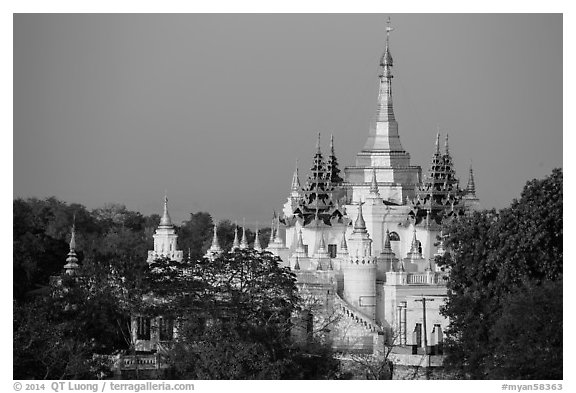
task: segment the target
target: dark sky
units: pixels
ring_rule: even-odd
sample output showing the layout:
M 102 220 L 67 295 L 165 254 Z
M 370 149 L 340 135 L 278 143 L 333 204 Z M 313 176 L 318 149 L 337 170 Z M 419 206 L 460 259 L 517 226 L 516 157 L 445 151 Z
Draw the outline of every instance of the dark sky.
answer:
M 300 159 L 301 181 L 311 165 L 318 131 L 322 133 L 323 150 L 327 153 L 329 136 L 333 132 L 341 168 L 354 163 L 354 157 L 364 144 L 376 104 L 378 60 L 384 48 L 386 15 L 378 14 L 192 14 L 98 15 L 18 14 L 14 16 L 14 197 L 50 196 L 96 208 L 108 202 L 120 203 L 145 214 L 160 213 L 165 188 L 168 192 L 171 215 L 177 223 L 187 218 L 190 212 L 207 211 L 216 217 L 267 225 L 274 209 L 280 210 L 287 197 L 296 158 Z M 391 51 L 395 62 L 393 86 L 395 110 L 403 147 L 411 153 L 412 163 L 427 169 L 432 155 L 437 125 L 450 135 L 450 146 L 462 187 L 466 185 L 471 159 L 475 170 L 477 193 L 485 207 L 506 207 L 529 179 L 545 177 L 555 167 L 562 167 L 562 16 L 558 14 L 392 14 Z

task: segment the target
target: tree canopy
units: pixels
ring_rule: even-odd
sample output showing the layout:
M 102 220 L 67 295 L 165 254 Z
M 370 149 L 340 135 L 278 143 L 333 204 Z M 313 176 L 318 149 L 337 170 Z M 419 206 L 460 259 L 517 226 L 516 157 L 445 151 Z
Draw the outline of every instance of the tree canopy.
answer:
M 451 273 L 448 283 L 448 300 L 443 312 L 450 320 L 447 344 L 449 353 L 446 364 L 467 377 L 478 379 L 491 378 L 554 379 L 562 377 L 562 270 L 563 259 L 562 240 L 562 170 L 556 169 L 546 179 L 528 181 L 519 200 L 514 200 L 509 208 L 478 212 L 466 217 L 456 219 L 446 225 L 448 253 L 436 261 Z

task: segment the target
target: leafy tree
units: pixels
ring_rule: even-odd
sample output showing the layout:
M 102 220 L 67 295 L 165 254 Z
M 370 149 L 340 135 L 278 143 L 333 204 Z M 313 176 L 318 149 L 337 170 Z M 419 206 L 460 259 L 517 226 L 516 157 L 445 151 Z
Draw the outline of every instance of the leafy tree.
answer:
M 190 220 L 183 223 L 178 232 L 179 237 L 178 239 L 179 247 L 187 253 L 189 249 L 191 259 L 196 260 L 201 258 L 209 247 L 212 236 L 213 224 L 212 218 L 209 213 L 204 212 L 190 213 Z
M 535 305 L 533 312 L 540 312 L 534 323 L 520 324 L 511 324 L 511 319 L 518 317 L 523 304 L 532 297 L 531 293 L 553 292 L 548 286 L 562 278 L 562 170 L 556 169 L 548 178 L 528 182 L 523 191 L 520 200 L 514 200 L 511 206 L 498 212 L 493 210 L 477 212 L 470 216 L 454 220 L 446 226 L 445 230 L 449 235 L 446 244 L 450 252 L 436 261 L 450 271 L 450 279 L 448 283 L 448 300 L 443 312 L 450 320 L 447 342 L 448 356 L 445 364 L 465 376 L 477 379 L 490 378 L 534 378 L 536 374 L 541 378 L 556 378 L 558 374 L 551 370 L 562 357 L 561 337 L 546 338 L 537 333 L 545 322 L 562 321 L 561 306 L 557 307 L 558 298 L 552 301 L 556 306 L 550 308 L 551 315 Z M 505 365 L 510 365 L 510 348 L 527 342 L 528 338 L 535 340 L 532 347 L 538 351 L 522 350 L 514 357 L 518 372 L 513 372 Z M 513 326 L 517 329 L 512 333 L 504 334 L 504 326 Z M 540 374 L 530 371 L 532 366 L 544 371 Z M 503 336 L 510 340 L 504 343 Z M 505 369 L 510 375 L 503 375 Z
M 150 266 L 145 285 L 150 300 L 142 302 L 140 312 L 152 316 L 168 316 L 178 320 L 178 336 L 171 352 L 171 360 L 178 376 L 190 379 L 263 379 L 294 378 L 319 378 L 334 374 L 338 364 L 324 346 L 307 352 L 291 339 L 291 321 L 293 313 L 298 310 L 299 301 L 293 273 L 279 265 L 279 260 L 270 253 L 259 253 L 253 250 L 240 250 L 233 253 L 225 253 L 212 260 L 185 261 L 179 262 L 164 260 L 157 261 Z

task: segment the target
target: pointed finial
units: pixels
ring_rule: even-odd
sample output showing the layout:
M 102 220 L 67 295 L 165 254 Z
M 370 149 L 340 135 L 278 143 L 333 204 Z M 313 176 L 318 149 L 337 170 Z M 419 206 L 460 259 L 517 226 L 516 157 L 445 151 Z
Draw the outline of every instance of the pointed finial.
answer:
M 377 184 L 376 177 L 376 170 L 377 169 L 373 168 L 372 178 L 371 182 L 370 191 L 369 189 L 370 194 L 374 195 L 378 195 L 379 193 L 378 182 Z
M 341 250 L 347 250 L 346 236 L 346 232 L 344 230 L 342 237 L 341 243 L 340 246 Z
M 411 245 L 411 248 L 410 252 L 413 253 L 417 253 L 418 251 L 418 241 L 416 235 L 416 229 L 414 226 L 413 231 L 413 237 Z
M 393 61 L 389 48 L 389 39 L 390 33 L 395 29 L 391 27 L 391 20 L 389 16 L 387 20 L 386 35 L 386 44 L 385 51 L 382 57 L 381 61 L 381 65 L 384 66 L 393 66 Z M 392 77 L 389 74 L 385 76 L 387 76 Z
M 449 137 L 447 132 L 445 139 L 445 154 L 448 155 L 449 155 Z
M 160 226 L 172 226 L 172 224 L 170 216 L 168 212 L 168 205 L 167 190 L 165 190 L 164 205 L 163 210 L 163 214 L 160 221 Z
M 253 248 L 257 251 L 262 251 L 262 249 L 259 238 L 259 233 L 258 222 L 256 225 L 256 230 L 254 242 Z
M 366 232 L 366 226 L 365 221 L 363 217 L 362 206 L 364 202 L 359 202 L 358 213 L 356 220 L 354 224 L 354 232 Z
M 439 125 L 437 128 L 436 145 L 436 154 L 439 155 L 440 153 L 440 134 Z
M 334 156 L 335 156 L 334 139 L 333 134 L 331 134 L 330 141 L 330 145 L 331 155 Z
M 236 222 L 235 223 L 234 238 L 232 248 L 232 250 L 235 250 L 240 248 L 240 246 L 238 238 L 238 226 Z
M 296 261 L 294 266 L 294 270 L 300 270 L 299 259 L 297 255 L 296 257 Z
M 240 245 L 240 249 L 247 249 L 249 245 L 247 240 L 246 233 L 245 219 L 243 218 L 242 238 Z
M 298 159 L 296 159 L 296 165 L 292 180 L 291 191 L 296 192 L 300 191 L 301 187 L 299 179 L 298 164 Z
M 467 186 L 466 190 L 468 195 L 469 194 L 475 196 L 475 185 L 474 176 L 473 172 L 472 163 L 470 164 L 469 173 L 469 177 Z
M 74 212 L 73 219 L 73 223 L 71 231 L 71 237 L 69 245 L 70 251 L 75 251 L 76 246 L 75 235 L 75 214 Z
M 391 250 L 391 244 L 389 231 L 387 228 L 386 232 L 384 248 L 386 250 Z
M 275 236 L 274 232 L 274 229 L 275 221 L 273 218 L 271 225 L 271 231 L 270 235 L 268 248 L 274 241 Z
M 217 226 L 218 225 L 214 224 L 213 231 L 213 237 L 212 244 L 211 248 L 215 249 L 219 249 L 220 248 L 218 239 L 217 234 Z M 190 250 L 189 248 L 189 252 L 190 254 Z
M 321 134 L 319 131 L 318 135 L 317 144 L 316 149 L 317 147 L 317 153 L 320 154 L 321 154 L 320 139 L 321 141 Z
M 77 257 L 75 251 L 76 244 L 75 243 L 75 216 L 73 220 L 73 225 L 71 231 L 70 249 L 66 261 L 67 262 L 64 266 L 65 273 L 70 275 L 74 275 L 79 267 Z
M 326 247 L 324 238 L 323 233 L 323 231 L 321 231 L 321 237 L 319 245 L 319 250 L 325 250 Z

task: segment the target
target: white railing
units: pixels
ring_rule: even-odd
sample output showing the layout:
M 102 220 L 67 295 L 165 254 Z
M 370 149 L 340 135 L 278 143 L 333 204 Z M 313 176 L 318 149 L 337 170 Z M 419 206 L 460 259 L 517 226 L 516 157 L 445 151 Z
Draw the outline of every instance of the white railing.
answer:
M 420 285 L 424 284 L 429 284 L 433 285 L 438 283 L 438 277 L 437 273 L 408 273 L 407 278 L 407 284 L 420 284 Z
M 375 333 L 380 331 L 383 329 L 378 325 L 369 317 L 364 314 L 348 303 L 337 294 L 335 296 L 336 302 L 336 306 L 340 308 L 344 314 L 352 318 L 355 322 L 359 324 L 371 332 Z

